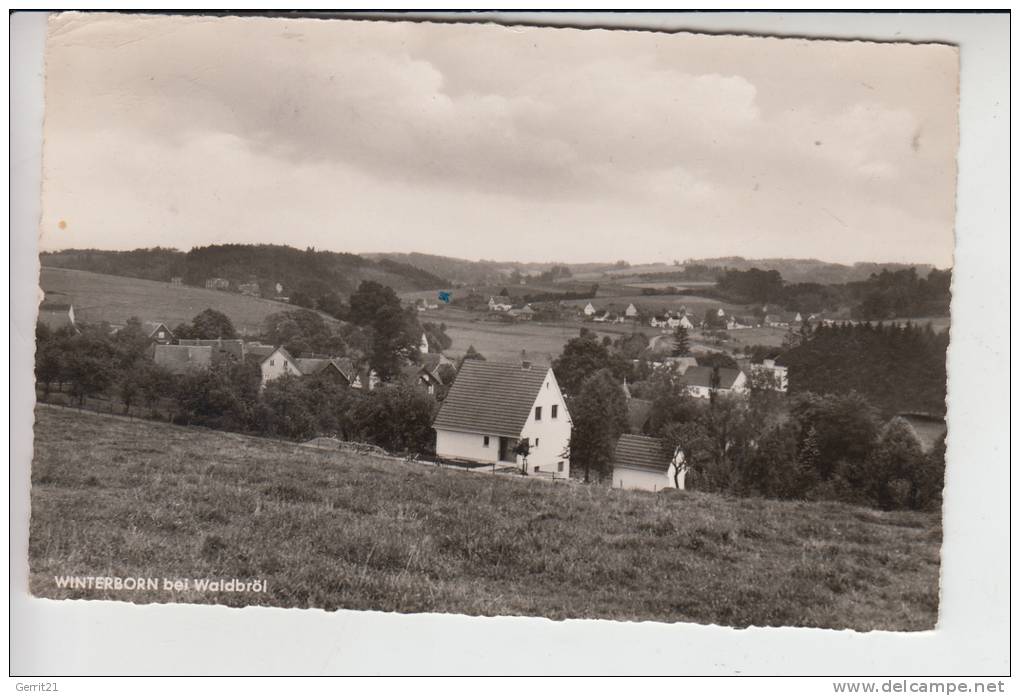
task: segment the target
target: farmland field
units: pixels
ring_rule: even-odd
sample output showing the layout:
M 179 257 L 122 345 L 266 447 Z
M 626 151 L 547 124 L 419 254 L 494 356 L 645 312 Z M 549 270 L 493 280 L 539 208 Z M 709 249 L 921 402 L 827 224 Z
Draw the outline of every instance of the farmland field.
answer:
M 44 291 L 62 293 L 71 297 L 78 321 L 87 322 L 106 321 L 112 324 L 123 324 L 128 318 L 135 316 L 144 321 L 151 320 L 163 321 L 172 328 L 183 322 L 188 322 L 207 307 L 223 312 L 230 318 L 240 333 L 255 334 L 260 332 L 265 317 L 273 313 L 296 309 L 291 305 L 264 299 L 249 297 L 236 293 L 187 286 L 174 288 L 167 283 L 51 267 L 42 267 L 40 273 L 40 285 Z
M 630 327 L 620 326 L 605 327 L 605 325 L 578 322 L 572 323 L 519 322 L 515 323 L 505 323 L 481 321 L 470 321 L 442 318 L 447 324 L 447 333 L 454 342 L 446 354 L 460 356 L 472 345 L 488 360 L 501 361 L 513 361 L 521 359 L 521 349 L 526 351 L 530 360 L 547 365 L 561 353 L 565 343 L 578 335 L 582 326 L 592 329 L 599 335 L 615 335 L 622 332 L 630 333 Z
M 40 405 L 36 414 L 29 553 L 31 591 L 40 597 L 357 609 L 403 612 L 453 612 L 474 615 L 526 615 L 706 623 L 735 626 L 780 625 L 899 630 L 931 629 L 937 620 L 941 527 L 938 514 L 880 512 L 833 503 L 786 503 L 685 492 L 658 494 L 437 469 L 428 465 L 306 448 L 287 443 Z M 56 576 L 191 579 L 187 589 L 142 591 L 58 588 Z M 265 581 L 265 592 L 217 592 L 197 589 L 192 579 L 231 578 Z

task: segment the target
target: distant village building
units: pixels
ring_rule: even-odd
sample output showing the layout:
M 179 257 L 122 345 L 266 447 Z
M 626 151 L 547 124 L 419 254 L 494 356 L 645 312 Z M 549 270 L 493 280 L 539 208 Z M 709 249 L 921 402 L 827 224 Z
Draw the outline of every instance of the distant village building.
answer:
M 172 343 L 175 337 L 173 333 L 165 323 L 160 321 L 146 321 L 142 323 L 142 329 L 148 338 L 160 344 L 167 344 Z
M 729 314 L 726 321 L 726 326 L 727 330 L 736 330 L 750 328 L 752 324 L 748 323 L 739 318 Z
M 639 317 L 639 312 L 633 303 L 629 304 L 624 313 L 626 317 L 631 319 Z
M 488 306 L 490 311 L 507 312 L 512 309 L 512 305 L 509 303 L 502 300 L 503 299 L 497 300 L 494 296 L 489 298 Z
M 183 287 L 183 278 L 179 276 L 173 276 L 170 281 L 170 285 L 173 287 Z
M 279 282 L 277 282 L 274 287 L 275 292 L 276 296 L 282 296 L 283 294 L 284 286 Z
M 213 349 L 209 346 L 187 346 L 157 343 L 153 345 L 153 359 L 156 365 L 160 366 L 176 375 L 182 375 L 208 369 L 212 365 Z
M 210 278 L 205 281 L 205 286 L 207 289 L 224 290 L 228 290 L 230 286 L 229 280 L 223 278 L 213 277 L 215 278 Z
M 594 316 L 597 311 L 593 304 L 589 302 L 583 309 L 584 315 L 590 317 Z
M 359 389 L 366 387 L 372 391 L 379 382 L 378 376 L 374 370 L 357 370 L 349 359 L 343 358 L 308 357 L 295 358 L 282 346 L 275 349 L 260 362 L 262 389 L 271 381 L 285 376 L 306 377 L 319 375 L 336 379 L 352 388 Z
M 443 381 L 438 369 L 441 364 L 453 364 L 441 354 L 431 353 L 423 356 L 422 365 L 411 365 L 403 369 L 405 380 L 409 383 L 423 388 L 429 395 L 434 395 L 439 387 L 443 386 Z
M 416 311 L 420 312 L 424 312 L 430 310 L 438 309 L 438 303 L 432 303 L 427 300 L 423 298 L 419 298 L 419 299 L 415 301 L 415 307 Z
M 678 488 L 683 489 L 685 484 L 686 470 L 681 462 L 679 453 L 672 451 L 663 440 L 625 432 L 618 440 L 613 457 L 613 487 L 618 488 L 657 491 L 667 488 Z M 679 477 L 674 477 L 678 467 L 680 468 Z
M 428 339 L 426 333 L 422 333 L 418 349 L 421 354 L 427 354 L 429 351 L 429 344 Z
M 714 368 L 706 366 L 694 366 L 686 369 L 680 377 L 680 381 L 686 386 L 690 394 L 696 398 L 710 398 L 713 387 L 712 380 Z M 748 387 L 746 374 L 739 369 L 727 368 L 719 368 L 718 373 L 719 381 L 715 389 L 719 393 L 742 393 L 747 391 Z
M 40 306 L 37 321 L 45 325 L 52 330 L 58 330 L 64 328 L 76 329 L 76 322 L 73 304 L 56 301 L 44 301 Z
M 526 441 L 530 449 L 526 462 L 528 474 L 569 477 L 569 461 L 563 454 L 570 440 L 571 422 L 564 398 L 551 368 L 536 366 L 527 362 L 507 363 L 467 360 L 462 366 L 433 424 L 437 434 L 436 451 L 440 458 L 523 467 L 525 459 L 516 453 L 519 444 Z
M 752 377 L 763 376 L 767 379 L 760 380 L 763 384 L 780 392 L 786 392 L 788 389 L 788 367 L 777 364 L 775 359 L 765 359 L 759 364 L 751 363 L 750 368 Z
M 278 347 L 267 357 L 260 363 L 261 377 L 261 384 L 263 388 L 270 381 L 289 375 L 297 377 L 303 376 L 295 361 L 288 351 L 282 347 Z

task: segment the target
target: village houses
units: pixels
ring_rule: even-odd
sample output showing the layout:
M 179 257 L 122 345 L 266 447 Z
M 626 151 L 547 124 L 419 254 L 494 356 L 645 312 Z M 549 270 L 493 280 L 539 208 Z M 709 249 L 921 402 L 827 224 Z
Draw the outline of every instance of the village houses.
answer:
M 679 451 L 671 451 L 663 440 L 636 434 L 626 433 L 621 435 L 614 450 L 612 487 L 616 488 L 658 491 L 668 488 L 684 488 L 686 473 Z M 676 475 L 679 467 L 679 476 Z
M 488 304 L 489 311 L 504 312 L 509 312 L 512 308 L 512 304 L 502 299 L 497 300 L 495 297 L 490 296 Z
M 295 358 L 281 345 L 260 362 L 262 389 L 271 381 L 286 376 L 302 377 L 317 375 L 325 375 L 336 379 L 355 389 L 366 388 L 373 391 L 380 381 L 374 370 L 357 370 L 349 359 L 342 358 L 312 357 Z
M 529 362 L 507 363 L 467 360 L 463 364 L 433 423 L 436 434 L 436 453 L 439 458 L 521 468 L 526 464 L 528 473 L 562 478 L 569 477 L 569 459 L 564 455 L 570 439 L 571 421 L 563 395 L 550 367 L 533 365 Z M 521 442 L 526 442 L 529 449 L 526 458 L 518 453 Z

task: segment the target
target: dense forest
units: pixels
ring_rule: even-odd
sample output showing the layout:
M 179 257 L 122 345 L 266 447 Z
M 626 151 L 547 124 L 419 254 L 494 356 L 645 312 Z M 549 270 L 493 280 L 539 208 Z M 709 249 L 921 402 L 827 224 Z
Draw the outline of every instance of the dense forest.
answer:
M 390 259 L 373 260 L 354 254 L 307 249 L 301 250 L 286 246 L 229 244 L 197 247 L 187 252 L 164 248 L 141 249 L 129 251 L 87 250 L 68 250 L 41 254 L 42 265 L 167 282 L 174 277 L 181 277 L 186 285 L 203 286 L 208 278 L 224 278 L 235 288 L 242 283 L 257 282 L 263 296 L 274 296 L 276 283 L 282 284 L 284 294 L 315 298 L 332 293 L 348 294 L 354 291 L 362 280 L 375 280 L 400 290 L 423 290 L 449 287 L 448 281 L 418 267 Z
M 947 382 L 946 356 L 949 340 L 948 331 L 935 333 L 928 324 L 923 327 L 910 324 L 903 326 L 864 323 L 855 325 L 820 326 L 808 334 L 799 345 L 784 353 L 780 359 L 789 369 L 789 390 L 791 394 L 806 392 L 840 394 L 855 392 L 866 396 L 871 403 L 887 416 L 905 412 L 944 414 Z

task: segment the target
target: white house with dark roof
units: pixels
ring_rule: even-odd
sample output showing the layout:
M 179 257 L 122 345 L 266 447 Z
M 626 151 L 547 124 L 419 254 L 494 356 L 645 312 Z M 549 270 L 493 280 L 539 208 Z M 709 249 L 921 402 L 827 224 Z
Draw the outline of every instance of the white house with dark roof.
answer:
M 710 398 L 713 387 L 712 380 L 713 368 L 708 366 L 692 366 L 685 369 L 679 379 L 687 388 L 689 393 L 696 398 Z M 719 383 L 715 387 L 717 393 L 745 393 L 748 389 L 747 375 L 741 370 L 729 368 L 718 368 Z
M 148 338 L 160 344 L 169 344 L 174 340 L 175 336 L 168 326 L 163 321 L 146 321 L 142 323 L 142 329 Z
M 490 296 L 488 303 L 488 307 L 490 311 L 496 311 L 505 312 L 512 309 L 512 304 L 501 299 L 499 301 L 494 297 Z
M 298 366 L 296 361 L 286 349 L 281 346 L 277 348 L 262 361 L 260 365 L 261 373 L 261 384 L 263 388 L 270 381 L 287 375 L 298 376 L 302 376 L 302 372 Z
M 618 488 L 657 491 L 667 488 L 684 488 L 685 484 L 686 470 L 682 463 L 679 453 L 671 451 L 663 440 L 635 434 L 626 433 L 621 435 L 614 450 L 613 465 L 613 487 Z M 675 476 L 678 467 L 680 467 L 679 477 Z
M 439 458 L 522 467 L 525 461 L 514 452 L 520 441 L 527 440 L 530 450 L 526 461 L 528 474 L 569 477 L 569 459 L 564 455 L 571 435 L 571 421 L 564 398 L 551 368 L 527 363 L 499 363 L 467 359 L 463 364 L 433 424 L 436 434 L 436 453 Z

